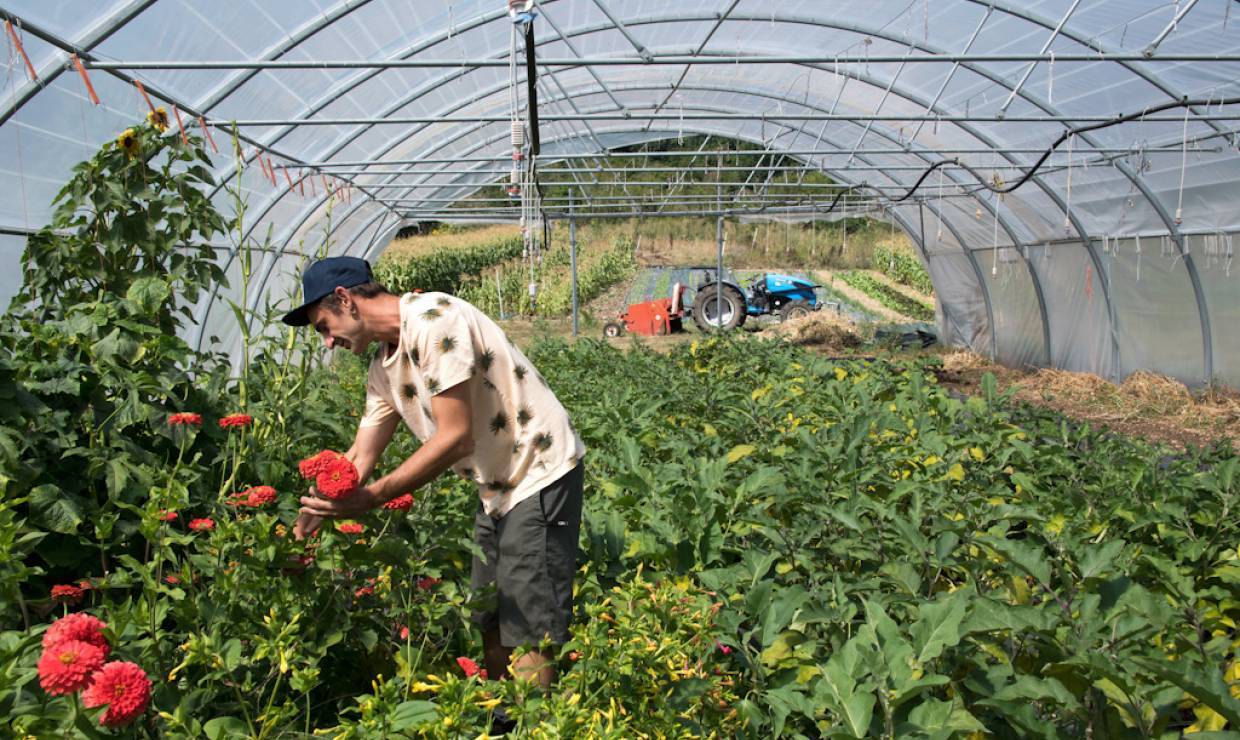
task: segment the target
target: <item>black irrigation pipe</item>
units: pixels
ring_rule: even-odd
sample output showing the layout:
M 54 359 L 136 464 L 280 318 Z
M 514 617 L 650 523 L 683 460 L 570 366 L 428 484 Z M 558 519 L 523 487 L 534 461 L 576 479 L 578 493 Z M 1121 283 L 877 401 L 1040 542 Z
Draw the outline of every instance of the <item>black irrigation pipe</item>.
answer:
M 1059 146 L 1073 136 L 1144 118 L 1148 115 L 1171 109 L 1199 106 L 1219 106 L 1240 104 L 1240 97 L 1224 98 L 1190 99 L 1186 98 L 1147 108 L 1138 113 L 1126 114 L 1106 121 L 1093 123 L 1066 130 L 1042 153 L 1038 159 L 1017 181 L 1010 185 L 992 184 L 975 168 L 957 158 L 940 160 L 927 168 L 907 192 L 900 196 L 889 200 L 890 204 L 900 203 L 912 197 L 934 171 L 948 165 L 955 165 L 971 174 L 984 189 L 1000 194 L 1010 193 L 1028 182 L 1046 162 Z M 863 182 L 840 192 L 822 213 L 831 213 L 844 196 L 861 189 L 877 190 L 867 183 Z

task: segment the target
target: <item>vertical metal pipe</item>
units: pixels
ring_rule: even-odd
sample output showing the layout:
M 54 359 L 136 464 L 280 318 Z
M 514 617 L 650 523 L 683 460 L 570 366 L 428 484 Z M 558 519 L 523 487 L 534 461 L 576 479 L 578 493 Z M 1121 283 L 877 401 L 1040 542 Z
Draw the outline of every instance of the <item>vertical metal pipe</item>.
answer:
M 573 214 L 573 189 L 569 188 L 570 203 L 569 230 L 570 259 L 571 281 L 572 325 L 572 337 L 578 338 L 579 328 L 578 284 L 577 265 L 577 247 L 575 218 Z
M 716 315 L 720 331 L 723 325 L 721 304 L 722 300 L 723 274 L 723 216 L 719 215 L 717 219 L 717 269 L 716 292 Z M 722 212 L 722 186 L 717 184 L 717 210 Z M 717 168 L 722 166 L 722 155 L 717 156 Z M 716 174 L 717 183 L 721 178 L 718 168 Z

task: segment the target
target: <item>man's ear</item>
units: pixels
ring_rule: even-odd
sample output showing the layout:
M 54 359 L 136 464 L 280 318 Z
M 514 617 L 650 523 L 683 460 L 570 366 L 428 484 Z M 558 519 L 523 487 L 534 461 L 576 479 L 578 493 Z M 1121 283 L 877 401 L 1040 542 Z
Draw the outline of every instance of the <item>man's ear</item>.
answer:
M 346 288 L 340 286 L 336 286 L 333 291 L 334 294 L 342 306 L 347 306 L 352 300 L 352 296 Z

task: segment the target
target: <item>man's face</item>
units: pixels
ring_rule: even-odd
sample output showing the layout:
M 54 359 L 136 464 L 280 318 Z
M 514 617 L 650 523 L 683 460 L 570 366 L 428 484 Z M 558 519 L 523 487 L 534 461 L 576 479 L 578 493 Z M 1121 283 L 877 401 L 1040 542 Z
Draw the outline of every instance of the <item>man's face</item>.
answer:
M 321 302 L 309 310 L 308 315 L 310 323 L 323 339 L 326 347 L 330 349 L 342 348 L 361 356 L 373 340 L 366 330 L 363 322 L 357 315 L 355 306 L 351 303 L 337 311 L 333 311 L 323 306 Z

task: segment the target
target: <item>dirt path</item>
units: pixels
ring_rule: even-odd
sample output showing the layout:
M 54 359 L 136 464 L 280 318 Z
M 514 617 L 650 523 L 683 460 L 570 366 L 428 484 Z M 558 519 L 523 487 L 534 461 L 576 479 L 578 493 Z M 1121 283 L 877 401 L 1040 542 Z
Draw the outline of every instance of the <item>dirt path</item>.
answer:
M 935 304 L 935 300 L 933 296 L 926 295 L 911 287 L 898 282 L 879 271 L 875 270 L 863 270 L 875 279 L 911 299 L 923 303 L 933 306 Z
M 915 320 L 889 309 L 870 296 L 846 284 L 841 280 L 836 280 L 833 271 L 824 269 L 814 270 L 814 275 L 819 282 L 830 287 L 834 291 L 883 320 L 901 323 L 911 322 Z

